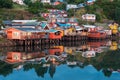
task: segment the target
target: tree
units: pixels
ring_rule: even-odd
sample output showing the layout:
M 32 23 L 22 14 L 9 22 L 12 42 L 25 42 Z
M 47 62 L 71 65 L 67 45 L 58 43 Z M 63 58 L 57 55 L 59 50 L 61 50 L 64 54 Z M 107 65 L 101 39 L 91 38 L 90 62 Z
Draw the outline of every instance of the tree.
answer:
M 37 14 L 44 9 L 43 4 L 38 1 L 34 2 L 36 3 L 30 3 L 28 6 L 28 11 L 34 14 Z
M 66 4 L 63 3 L 55 6 L 53 6 L 57 9 L 64 10 L 66 10 Z
M 30 0 L 23 0 L 23 2 L 27 5 L 31 4 L 33 2 Z
M 0 29 L 5 28 L 5 25 L 4 25 L 2 20 L 0 20 Z
M 115 20 L 120 23 L 120 8 L 116 8 L 115 11 Z
M 70 9 L 66 12 L 68 12 L 68 16 L 70 17 L 74 16 L 74 9 Z
M 13 3 L 12 0 L 0 0 L 0 8 L 12 8 L 13 7 Z
M 67 0 L 65 1 L 69 4 L 77 4 L 82 3 L 86 0 Z

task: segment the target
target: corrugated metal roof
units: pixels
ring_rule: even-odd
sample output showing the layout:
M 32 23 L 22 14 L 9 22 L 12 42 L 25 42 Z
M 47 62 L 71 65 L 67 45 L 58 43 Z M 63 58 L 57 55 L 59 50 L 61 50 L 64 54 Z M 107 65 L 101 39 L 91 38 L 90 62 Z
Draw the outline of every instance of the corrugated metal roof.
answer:
M 51 29 L 49 30 L 45 31 L 47 32 L 51 32 L 54 33 L 60 30 Z
M 36 22 L 38 20 L 12 20 L 12 22 Z
M 95 28 L 97 26 L 91 25 L 82 25 L 86 28 Z
M 44 32 L 41 30 L 37 30 L 34 28 L 16 28 L 16 29 L 27 32 Z
M 67 28 L 71 26 L 71 24 L 65 24 L 57 22 L 56 24 L 57 24 L 61 27 L 66 27 Z
M 25 25 L 39 25 L 41 23 L 39 22 L 29 22 L 25 23 Z

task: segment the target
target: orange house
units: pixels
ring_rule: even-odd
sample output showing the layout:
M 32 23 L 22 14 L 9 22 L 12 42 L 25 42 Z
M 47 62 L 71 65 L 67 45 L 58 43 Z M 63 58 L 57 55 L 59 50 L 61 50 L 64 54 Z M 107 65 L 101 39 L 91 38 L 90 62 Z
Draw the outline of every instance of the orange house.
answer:
M 52 4 L 54 5 L 59 5 L 63 3 L 59 1 L 58 1 L 57 1 Z
M 25 35 L 26 33 L 26 32 L 19 30 L 15 28 L 7 28 L 5 31 L 5 32 L 7 35 L 7 39 L 22 39 L 21 35 L 22 36 L 21 34 L 20 36 L 21 33 Z
M 12 27 L 5 29 L 5 33 L 7 34 L 7 39 L 22 39 L 22 40 L 30 38 L 30 39 L 33 38 L 40 38 L 43 36 L 39 34 L 43 32 L 38 30 L 37 30 L 33 28 L 10 28 Z
M 63 34 L 64 33 L 58 30 L 52 29 L 48 30 L 50 31 L 46 31 L 49 33 L 49 39 L 61 39 Z
M 21 53 L 17 52 L 9 52 L 8 51 L 7 56 L 5 60 L 5 62 L 7 62 L 11 64 L 22 62 L 21 55 Z

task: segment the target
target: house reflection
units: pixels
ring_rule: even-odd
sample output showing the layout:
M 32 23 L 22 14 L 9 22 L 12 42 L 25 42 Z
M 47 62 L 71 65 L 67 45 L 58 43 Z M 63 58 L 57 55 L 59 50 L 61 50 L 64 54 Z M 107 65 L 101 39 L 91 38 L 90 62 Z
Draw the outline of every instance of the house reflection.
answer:
M 32 49 L 34 49 L 30 47 L 27 49 L 31 50 L 31 52 L 27 52 L 29 53 L 23 51 L 19 52 L 18 51 L 14 52 L 8 52 L 4 60 L 4 61 L 9 63 L 12 64 L 21 62 L 32 61 L 38 61 L 36 60 L 44 62 L 51 61 L 55 62 L 56 61 L 61 61 L 66 59 L 64 58 L 68 56 L 66 55 L 76 55 L 76 53 L 81 53 L 79 54 L 83 55 L 81 56 L 86 58 L 95 57 L 96 53 L 101 53 L 108 49 L 110 47 L 111 50 L 116 50 L 117 48 L 116 49 L 117 44 L 116 42 L 108 41 L 97 41 L 99 42 L 95 41 L 97 42 L 87 42 L 87 44 L 85 44 L 78 46 L 73 46 L 75 45 L 68 47 L 70 46 L 65 47 L 67 46 L 50 46 L 50 48 L 42 48 L 42 50 L 40 49 L 42 51 L 37 50 L 39 51 L 32 51 Z
M 120 60 L 116 57 L 120 56 L 118 48 L 113 48 L 118 46 L 117 41 L 99 41 L 93 42 L 89 41 L 91 42 L 86 42 L 86 44 L 67 46 L 61 46 L 63 45 L 57 46 L 51 46 L 48 48 L 41 47 L 43 48 L 35 51 L 34 50 L 33 52 L 31 47 L 28 49 L 32 51 L 25 52 L 29 50 L 26 50 L 22 49 L 24 51 L 13 51 L 7 52 L 6 56 L 0 59 L 6 62 L 10 65 L 10 64 L 15 65 L 13 64 L 17 65 L 18 63 L 18 66 L 14 67 L 12 66 L 13 69 L 18 70 L 22 68 L 26 71 L 31 69 L 34 68 L 38 76 L 44 77 L 44 74 L 48 72 L 49 73 L 51 77 L 53 77 L 56 71 L 56 67 L 62 64 L 69 66 L 67 67 L 72 67 L 72 68 L 77 66 L 78 67 L 83 68 L 88 65 L 92 65 L 97 71 L 102 70 L 104 74 L 104 75 L 109 76 L 114 72 L 116 71 L 120 72 L 120 68 L 119 64 Z M 112 59 L 111 61 L 111 57 L 112 55 Z M 35 49 L 36 49 L 35 47 L 33 48 Z M 90 61 L 87 60 L 90 59 Z M 115 53 L 114 55 L 112 54 Z M 25 49 L 27 49 L 26 47 Z M 99 54 L 100 53 L 102 54 Z M 93 58 L 94 57 L 96 58 Z

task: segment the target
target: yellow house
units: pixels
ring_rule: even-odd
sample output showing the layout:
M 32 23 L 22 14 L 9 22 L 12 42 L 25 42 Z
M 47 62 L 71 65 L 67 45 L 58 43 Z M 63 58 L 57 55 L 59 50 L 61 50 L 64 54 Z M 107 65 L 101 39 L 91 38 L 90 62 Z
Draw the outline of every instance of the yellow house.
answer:
M 109 26 L 112 31 L 112 34 L 114 34 L 118 33 L 118 24 L 116 23 L 112 23 L 114 24 L 110 24 Z

